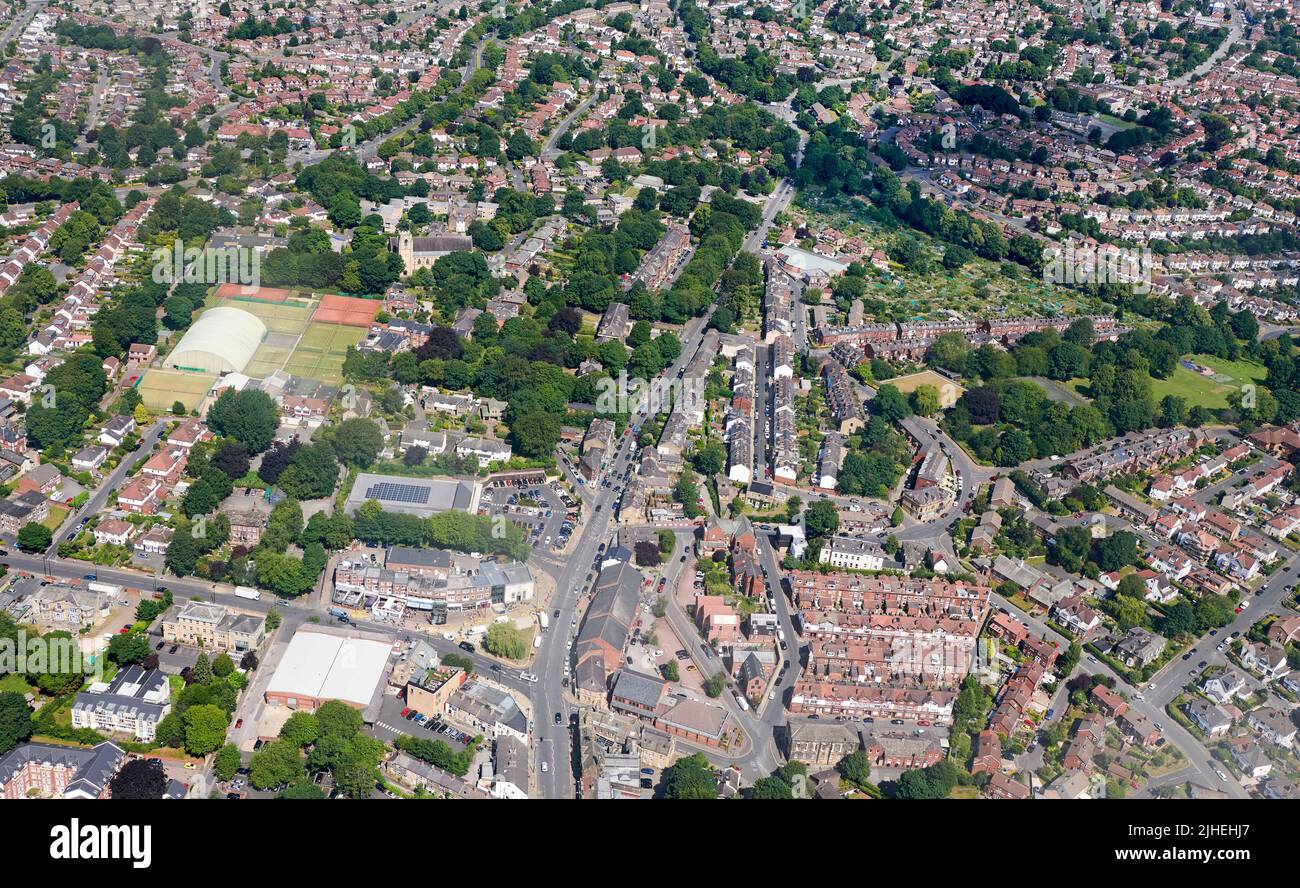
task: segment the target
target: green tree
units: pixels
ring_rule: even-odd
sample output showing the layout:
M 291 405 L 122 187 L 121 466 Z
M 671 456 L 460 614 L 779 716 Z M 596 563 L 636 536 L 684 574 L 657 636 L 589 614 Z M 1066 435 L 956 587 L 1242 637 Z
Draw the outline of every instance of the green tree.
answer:
M 223 743 L 228 725 L 228 716 L 220 707 L 209 704 L 191 706 L 183 715 L 185 730 L 185 750 L 192 755 L 203 756 L 219 748 Z
M 225 782 L 232 780 L 236 774 L 241 764 L 241 755 L 235 744 L 227 743 L 218 750 L 214 758 L 214 772 L 218 780 Z
M 32 735 L 32 714 L 23 695 L 16 692 L 0 692 L 0 755 L 6 754 L 20 744 L 26 742 Z
M 359 468 L 367 468 L 372 464 L 383 446 L 383 437 L 378 426 L 369 420 L 361 418 L 346 419 L 331 429 L 328 438 L 339 461 L 347 465 Z
M 770 776 L 757 779 L 753 786 L 751 795 L 753 799 L 790 799 L 794 797 L 790 785 L 776 777 Z
M 672 799 L 717 799 L 717 780 L 714 769 L 702 753 L 696 753 L 691 756 L 679 759 L 664 772 L 665 798 Z
M 921 416 L 929 416 L 939 411 L 940 407 L 940 399 L 938 389 L 931 385 L 920 385 L 912 393 L 910 397 L 910 405 L 914 413 Z
M 333 737 L 346 739 L 356 734 L 361 728 L 363 723 L 361 713 L 344 703 L 337 701 L 328 701 L 317 709 L 316 714 L 319 727 L 319 733 L 321 737 Z
M 818 500 L 808 507 L 804 514 L 805 528 L 809 537 L 814 538 L 820 538 L 833 534 L 838 530 L 840 521 L 838 513 L 833 503 L 829 500 Z
M 304 759 L 297 746 L 284 740 L 277 740 L 266 744 L 253 755 L 250 766 L 250 782 L 256 789 L 267 790 L 290 784 L 303 777 Z
M 150 653 L 148 638 L 142 633 L 115 634 L 110 641 L 107 653 L 109 659 L 120 666 L 137 663 L 145 659 Z
M 860 788 L 870 784 L 870 762 L 863 750 L 857 750 L 845 756 L 837 763 L 836 768 L 839 774 L 847 781 Z
M 190 675 L 191 682 L 195 684 L 206 685 L 211 684 L 214 678 L 214 674 L 211 661 L 207 654 L 201 651 L 197 656 Z
M 241 442 L 253 453 L 260 453 L 268 448 L 273 439 L 279 424 L 279 411 L 271 397 L 259 389 L 248 389 L 237 391 L 229 388 L 224 390 L 209 410 L 207 421 L 214 432 Z
M 494 655 L 513 660 L 521 660 L 526 656 L 528 647 L 517 627 L 511 622 L 494 622 L 489 626 L 484 641 L 484 647 Z
M 26 552 L 42 552 L 48 549 L 52 542 L 52 531 L 44 525 L 34 522 L 28 522 L 19 529 L 17 536 L 17 543 L 20 549 Z

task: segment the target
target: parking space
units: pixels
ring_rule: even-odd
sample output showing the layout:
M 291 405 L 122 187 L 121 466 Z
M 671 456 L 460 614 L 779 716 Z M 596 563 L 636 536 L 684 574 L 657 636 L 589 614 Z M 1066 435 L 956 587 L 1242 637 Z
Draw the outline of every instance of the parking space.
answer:
M 567 544 L 578 518 L 577 503 L 562 490 L 558 482 L 538 483 L 531 479 L 511 479 L 499 485 L 486 487 L 480 500 L 480 512 L 489 515 L 500 515 L 520 527 L 527 535 L 528 543 L 536 549 L 562 550 Z
M 368 729 L 377 738 L 390 742 L 401 734 L 444 741 L 456 753 L 467 746 L 474 737 L 445 722 L 439 713 L 429 717 L 408 707 L 401 696 L 385 695 L 379 714 L 373 726 Z

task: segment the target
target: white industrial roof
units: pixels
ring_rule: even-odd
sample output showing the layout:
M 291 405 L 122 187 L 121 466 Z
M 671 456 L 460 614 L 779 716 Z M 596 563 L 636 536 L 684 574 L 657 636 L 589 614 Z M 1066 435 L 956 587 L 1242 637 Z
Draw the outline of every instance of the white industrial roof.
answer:
M 369 705 L 379 684 L 383 680 L 392 648 L 388 642 L 337 634 L 328 634 L 303 628 L 294 635 L 269 684 L 267 693 L 348 702 L 364 708 Z
M 203 313 L 187 331 L 167 359 L 167 366 L 215 372 L 243 371 L 260 345 L 267 332 L 266 326 L 259 318 L 244 310 L 228 306 L 218 306 Z

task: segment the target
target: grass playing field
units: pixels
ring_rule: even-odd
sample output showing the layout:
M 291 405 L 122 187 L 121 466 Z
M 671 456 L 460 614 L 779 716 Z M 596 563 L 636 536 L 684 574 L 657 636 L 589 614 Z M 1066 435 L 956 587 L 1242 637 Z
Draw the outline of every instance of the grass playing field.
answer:
M 365 328 L 312 322 L 309 326 L 283 368 L 292 375 L 314 379 L 337 386 L 342 380 L 342 368 L 348 346 L 355 346 L 366 334 Z
M 266 325 L 268 333 L 243 372 L 254 379 L 261 379 L 278 370 L 334 385 L 342 382 L 342 368 L 348 347 L 356 344 L 366 335 L 366 328 L 310 321 L 319 301 L 291 299 L 285 302 L 264 302 L 233 298 L 219 299 L 210 296 L 206 307 L 221 305 L 241 309 L 257 317 Z M 190 409 L 196 407 L 216 377 L 203 384 L 193 378 L 200 374 L 184 374 L 184 380 L 175 376 L 176 371 L 165 371 L 169 375 L 151 381 L 148 376 L 141 382 L 140 391 L 147 405 L 154 409 L 169 409 L 174 401 L 180 399 Z M 150 376 L 164 371 L 151 370 Z
M 1240 391 L 1243 385 L 1260 383 L 1266 376 L 1268 371 L 1262 365 L 1246 361 L 1232 361 L 1206 356 L 1194 355 L 1187 358 L 1214 371 L 1214 377 L 1208 377 L 1178 365 L 1168 379 L 1162 380 L 1154 379 L 1152 387 L 1153 397 L 1158 400 L 1167 395 L 1173 395 L 1184 399 L 1188 407 L 1201 406 L 1211 409 L 1216 409 L 1228 406 L 1227 396 L 1234 391 Z
M 246 311 L 259 318 L 266 326 L 269 332 L 298 335 L 308 326 L 313 309 L 313 305 L 294 302 L 274 303 L 243 301 L 236 299 L 223 300 L 224 305 Z
M 952 407 L 965 392 L 963 387 L 941 375 L 933 371 L 927 370 L 887 380 L 883 384 L 892 384 L 903 394 L 908 395 L 922 385 L 932 385 L 939 393 L 941 406 L 945 408 Z
M 213 374 L 155 368 L 150 368 L 143 376 L 137 388 L 146 407 L 153 410 L 170 410 L 175 401 L 180 401 L 189 410 L 196 409 L 218 378 L 218 374 Z

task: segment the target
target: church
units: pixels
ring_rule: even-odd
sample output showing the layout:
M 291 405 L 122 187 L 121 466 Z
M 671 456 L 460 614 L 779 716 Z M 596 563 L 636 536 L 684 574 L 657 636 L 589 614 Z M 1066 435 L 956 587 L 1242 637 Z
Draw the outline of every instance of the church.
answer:
M 473 246 L 472 240 L 469 236 L 446 234 L 431 236 L 414 237 L 410 231 L 400 231 L 396 238 L 390 238 L 389 249 L 397 251 L 404 264 L 405 274 L 409 276 L 420 268 L 432 266 L 437 259 L 452 252 L 472 250 Z

